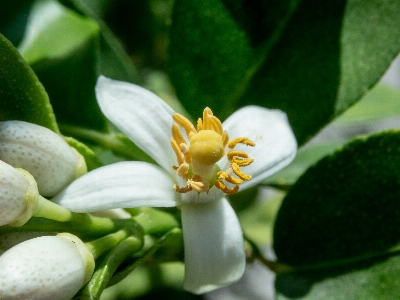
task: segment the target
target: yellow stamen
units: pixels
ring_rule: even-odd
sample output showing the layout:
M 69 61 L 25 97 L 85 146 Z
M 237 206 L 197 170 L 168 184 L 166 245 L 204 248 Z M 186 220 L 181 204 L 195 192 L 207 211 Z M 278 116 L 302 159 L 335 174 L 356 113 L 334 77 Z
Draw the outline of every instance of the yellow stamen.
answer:
M 177 175 L 184 178 L 189 178 L 188 175 L 189 168 L 189 164 L 185 163 L 182 164 L 178 167 L 176 171 L 177 171 Z
M 187 144 L 186 143 L 186 142 L 182 136 L 179 128 L 177 124 L 175 123 L 173 123 L 172 128 L 172 136 L 173 138 L 177 143 L 179 145 L 183 143 Z
M 176 141 L 172 138 L 171 138 L 170 142 L 173 149 L 177 158 L 178 165 L 182 165 L 180 164 L 184 163 L 184 156 L 181 151 Z
M 198 192 L 205 192 L 209 190 L 209 186 L 208 182 L 203 182 L 188 180 L 188 183 L 192 189 Z
M 191 191 L 193 188 L 191 186 L 187 186 L 182 188 L 178 187 L 175 183 L 173 186 L 173 188 L 174 188 L 176 192 L 182 193 L 186 193 Z
M 249 146 L 255 146 L 255 143 L 248 139 L 249 138 L 244 137 L 240 137 L 232 140 L 228 143 L 228 147 L 231 149 L 233 149 L 236 145 L 240 143 Z
M 213 129 L 215 131 L 219 134 L 222 135 L 223 133 L 223 128 L 222 124 L 218 118 L 212 115 L 208 117 L 210 118 L 209 119 Z
M 192 123 L 185 117 L 182 115 L 178 113 L 174 113 L 172 116 L 173 120 L 181 126 L 185 131 L 187 136 L 189 137 L 190 132 L 197 133 L 197 131 L 194 127 Z
M 217 173 L 219 180 L 224 180 L 230 183 L 235 184 L 240 184 L 244 181 L 238 178 L 235 178 L 230 175 L 226 172 L 225 171 L 221 171 Z
M 182 143 L 180 144 L 180 148 L 181 152 L 185 155 L 184 156 L 186 163 L 190 164 L 192 160 L 191 154 L 190 153 L 189 148 L 186 143 Z
M 234 158 L 233 157 L 232 162 L 235 163 L 241 167 L 244 167 L 249 165 L 255 160 L 250 158 L 246 159 Z
M 206 107 L 203 112 L 203 130 L 212 130 L 212 126 L 210 121 L 209 118 L 210 114 L 212 116 L 213 114 L 210 108 Z
M 238 164 L 234 163 L 231 163 L 231 166 L 234 173 L 241 179 L 247 181 L 251 180 L 251 175 L 244 174 L 240 169 Z
M 201 131 L 203 128 L 203 123 L 201 118 L 198 118 L 197 125 L 197 131 Z
M 215 186 L 219 189 L 223 191 L 224 193 L 229 195 L 234 194 L 239 190 L 239 186 L 237 185 L 236 184 L 234 188 L 228 188 L 222 181 L 218 180 L 217 179 L 214 183 Z
M 248 154 L 242 151 L 229 151 L 227 155 L 229 161 L 232 162 L 233 158 L 236 157 L 248 158 Z
M 229 137 L 227 132 L 225 130 L 222 135 L 223 144 L 224 148 L 225 148 L 229 140 Z

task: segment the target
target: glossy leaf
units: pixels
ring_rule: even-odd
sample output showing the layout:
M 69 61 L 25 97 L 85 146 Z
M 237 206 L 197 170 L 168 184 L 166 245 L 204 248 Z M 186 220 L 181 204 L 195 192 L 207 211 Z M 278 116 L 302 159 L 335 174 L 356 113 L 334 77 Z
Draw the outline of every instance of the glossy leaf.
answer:
M 40 1 L 33 7 L 28 24 L 26 34 L 20 46 L 20 51 L 35 71 L 48 92 L 58 120 L 62 123 L 79 125 L 98 130 L 106 130 L 106 121 L 97 104 L 94 92 L 94 86 L 97 79 L 97 57 L 99 28 L 95 22 L 82 17 L 74 12 L 53 1 Z
M 367 137 L 359 138 L 348 144 L 341 150 L 321 160 L 314 166 L 307 170 L 291 189 L 282 204 L 275 223 L 274 234 L 274 247 L 279 261 L 294 266 L 306 266 L 350 259 L 384 252 L 400 243 L 400 237 L 398 232 L 400 225 L 400 148 L 400 131 L 392 130 Z
M 345 267 L 339 267 L 293 274 L 282 274 L 277 276 L 275 284 L 277 295 L 277 300 L 291 299 L 304 300 L 357 300 L 361 299 L 366 300 L 373 300 L 377 299 L 384 300 L 390 300 L 397 299 L 400 292 L 400 284 L 398 277 L 400 274 L 400 257 L 397 255 L 388 258 L 386 257 L 378 260 L 355 264 Z
M 400 25 L 400 3 L 396 1 L 376 0 L 367 2 L 358 0 L 324 1 L 311 0 L 289 1 L 274 5 L 274 1 L 256 1 L 271 9 L 265 11 L 252 9 L 253 2 L 236 2 L 236 10 L 232 1 L 208 0 L 199 4 L 192 1 L 176 1 L 171 31 L 170 58 L 170 73 L 179 97 L 191 114 L 199 115 L 201 105 L 209 105 L 222 120 L 235 108 L 250 104 L 256 104 L 271 108 L 279 108 L 287 113 L 299 144 L 303 144 L 322 127 L 354 103 L 377 82 L 400 50 L 400 33 L 397 29 Z M 270 19 L 273 24 L 266 27 L 258 23 L 260 33 L 255 34 L 254 27 L 257 22 L 243 22 L 255 17 L 255 10 L 259 15 L 258 20 Z M 267 16 L 280 16 L 281 21 L 275 23 Z
M 0 34 L 0 55 L 1 59 L 0 68 L 0 93 L 1 97 L 0 106 L 0 120 L 20 120 L 38 124 L 54 131 L 58 133 L 58 127 L 55 118 L 47 93 L 35 74 L 30 67 L 24 60 L 15 48 L 4 36 Z

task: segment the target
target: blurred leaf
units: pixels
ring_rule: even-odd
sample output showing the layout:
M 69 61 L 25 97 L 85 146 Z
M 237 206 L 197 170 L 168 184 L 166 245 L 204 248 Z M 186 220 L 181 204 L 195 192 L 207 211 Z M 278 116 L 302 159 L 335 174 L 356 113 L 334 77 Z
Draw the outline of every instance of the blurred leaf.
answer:
M 369 91 L 358 103 L 351 107 L 343 114 L 336 119 L 333 124 L 341 126 L 367 125 L 378 121 L 382 121 L 391 117 L 395 117 L 400 115 L 400 91 L 391 87 L 380 84 Z
M 398 279 L 400 275 L 400 257 L 397 255 L 379 261 L 372 265 L 371 261 L 363 264 L 353 265 L 351 268 L 347 267 L 347 272 L 343 272 L 344 268 L 337 268 L 328 270 L 286 274 L 281 274 L 277 276 L 275 284 L 278 300 L 290 299 L 309 300 L 376 300 L 392 300 L 397 299 L 400 292 L 400 283 Z
M 279 108 L 287 113 L 299 143 L 302 144 L 332 119 L 358 100 L 380 78 L 400 49 L 400 33 L 397 29 L 400 25 L 400 2 L 384 0 L 365 1 L 355 0 L 328 1 L 304 0 L 297 5 L 297 1 L 276 2 L 271 0 L 257 1 L 260 9 L 251 9 L 252 2 L 236 2 L 225 0 L 226 7 L 217 0 L 207 0 L 201 4 L 177 0 L 175 6 L 171 31 L 170 60 L 171 79 L 176 87 L 178 96 L 185 104 L 190 113 L 197 116 L 204 106 L 210 106 L 218 116 L 223 119 L 238 107 L 255 104 L 271 108 Z M 260 20 L 271 19 L 271 24 L 253 21 L 256 14 Z M 255 34 L 257 25 L 261 33 Z
M 58 0 L 63 4 L 73 9 L 82 14 L 95 20 L 100 28 L 98 67 L 99 73 L 105 76 L 116 80 L 120 80 L 135 83 L 139 81 L 139 78 L 135 67 L 130 58 L 117 38 L 108 27 L 103 20 L 104 15 L 115 1 L 105 0 L 97 1 Z
M 0 1 L 0 31 L 13 45 L 17 46 L 22 39 L 24 34 L 25 28 L 31 5 L 34 0 L 15 0 L 11 1 Z
M 50 104 L 48 96 L 44 88 L 30 67 L 23 59 L 15 48 L 4 36 L 0 34 L 0 55 L 2 63 L 0 65 L 0 92 L 1 96 L 0 107 L 0 120 L 21 120 L 37 124 L 48 128 L 58 133 L 59 131 L 52 108 Z
M 58 120 L 62 123 L 79 125 L 90 128 L 104 131 L 107 127 L 106 121 L 97 104 L 94 89 L 97 78 L 98 27 L 95 22 L 84 18 L 53 1 L 38 1 L 33 7 L 28 24 L 28 28 L 25 37 L 20 46 L 20 51 L 35 71 L 48 92 Z
M 400 131 L 392 130 L 367 137 L 359 138 L 348 144 L 341 150 L 320 160 L 316 165 L 307 170 L 290 190 L 283 202 L 276 219 L 274 231 L 274 247 L 279 261 L 295 266 L 309 265 L 347 259 L 384 252 L 398 244 L 400 240 L 399 230 L 400 222 Z
M 236 99 L 242 93 L 249 76 L 257 61 L 245 32 L 238 25 L 232 18 L 229 12 L 219 0 L 191 1 L 176 0 L 174 5 L 173 20 L 170 39 L 169 67 L 171 79 L 176 89 L 178 96 L 192 116 L 200 116 L 205 106 L 210 106 L 217 115 L 226 109 L 229 102 Z

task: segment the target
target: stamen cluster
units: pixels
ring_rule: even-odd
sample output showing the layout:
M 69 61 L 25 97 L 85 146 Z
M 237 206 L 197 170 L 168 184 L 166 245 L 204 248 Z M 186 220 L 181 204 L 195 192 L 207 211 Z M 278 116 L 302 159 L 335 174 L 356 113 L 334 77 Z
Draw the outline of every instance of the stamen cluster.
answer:
M 199 118 L 197 122 L 197 130 L 189 120 L 182 115 L 178 113 L 172 115 L 174 122 L 172 126 L 172 137 L 170 141 L 176 156 L 178 165 L 173 167 L 179 177 L 186 179 L 187 183 L 185 187 L 178 187 L 175 183 L 174 188 L 178 193 L 186 193 L 193 190 L 199 192 L 206 192 L 214 185 L 227 194 L 234 194 L 239 190 L 239 186 L 242 182 L 251 180 L 251 176 L 242 172 L 240 168 L 250 165 L 254 160 L 248 157 L 248 154 L 242 151 L 232 150 L 239 144 L 243 144 L 249 146 L 255 146 L 255 143 L 245 137 L 239 137 L 229 141 L 228 133 L 223 128 L 221 121 L 213 115 L 211 109 L 207 107 L 203 112 L 203 119 Z M 232 167 L 225 171 L 218 171 L 215 164 L 225 155 L 227 146 L 231 150 L 227 154 L 227 158 Z M 188 141 L 188 143 L 181 134 L 180 127 L 184 128 Z M 228 187 L 226 183 L 234 184 L 232 188 Z M 233 177 L 230 173 L 234 173 L 237 177 Z

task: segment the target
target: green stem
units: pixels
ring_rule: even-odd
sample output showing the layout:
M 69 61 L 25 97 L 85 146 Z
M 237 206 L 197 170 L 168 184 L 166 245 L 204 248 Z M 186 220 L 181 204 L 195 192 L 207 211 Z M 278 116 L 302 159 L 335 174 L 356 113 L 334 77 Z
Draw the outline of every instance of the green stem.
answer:
M 50 201 L 39 195 L 38 203 L 36 208 L 33 214 L 34 217 L 40 217 L 49 219 L 57 221 L 64 222 L 68 221 L 73 217 L 73 213 L 69 211 L 69 210 Z
M 85 285 L 75 297 L 74 299 L 90 299 L 94 300 L 99 299 L 104 289 L 106 288 L 109 281 L 114 273 L 124 260 L 131 255 L 142 248 L 143 244 L 142 240 L 134 236 L 130 236 L 116 245 L 113 250 L 106 254 L 96 265 L 96 269 L 92 277 L 89 282 Z
M 87 142 L 101 146 L 104 149 L 110 150 L 117 155 L 125 157 L 130 159 L 151 162 L 149 163 L 154 163 L 154 160 L 152 159 L 132 142 L 129 139 L 122 135 L 114 132 L 108 133 L 104 133 L 97 131 L 77 126 L 61 124 L 59 126 L 61 130 L 64 135 L 76 137 L 78 139 L 87 141 Z
M 141 208 L 141 212 L 136 214 L 132 219 L 136 221 L 144 230 L 144 234 L 161 235 L 167 232 L 176 227 L 180 227 L 180 223 L 178 222 L 176 218 L 169 213 L 156 209 L 148 207 L 143 207 L 145 208 Z

